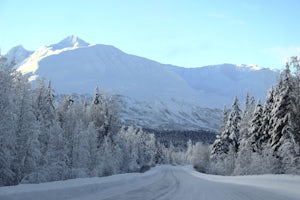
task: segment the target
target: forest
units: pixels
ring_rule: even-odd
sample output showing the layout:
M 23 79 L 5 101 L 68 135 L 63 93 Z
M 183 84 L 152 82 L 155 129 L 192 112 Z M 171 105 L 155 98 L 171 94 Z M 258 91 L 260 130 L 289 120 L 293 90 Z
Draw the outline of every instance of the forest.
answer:
M 255 103 L 255 99 L 247 96 L 243 111 L 241 111 L 237 97 L 235 100 L 230 111 L 224 107 L 222 129 L 220 133 L 212 146 L 210 157 L 210 167 L 207 171 L 214 174 L 227 175 L 267 174 L 265 173 L 280 174 L 286 173 L 295 174 L 300 174 L 300 151 L 299 147 L 300 141 L 300 67 L 299 58 L 293 56 L 290 62 L 286 63 L 286 68 L 282 71 L 279 79 L 276 85 L 269 90 L 265 103 L 263 103 L 259 100 Z
M 154 134 L 146 132 L 139 128 L 124 126 L 119 121 L 116 102 L 112 96 L 100 92 L 97 86 L 92 99 L 73 99 L 71 95 L 56 96 L 50 81 L 46 85 L 44 79 L 38 80 L 35 87 L 28 82 L 28 78 L 12 68 L 13 64 L 7 62 L 6 57 L 1 57 L 0 76 L 0 151 L 0 186 L 15 185 L 21 183 L 36 183 L 86 177 L 98 177 L 127 172 L 139 172 L 148 169 L 156 164 L 175 163 L 186 163 L 188 159 L 185 151 L 179 152 L 171 142 L 164 144 L 156 140 Z M 193 144 L 189 141 L 190 149 Z
M 243 110 L 241 110 L 238 98 L 235 99 L 231 109 L 224 108 L 222 127 L 218 136 L 212 145 L 205 144 L 188 141 L 185 148 L 177 148 L 161 134 L 157 134 L 158 140 L 151 132 L 134 127 L 122 126 L 118 117 L 118 106 L 113 98 L 108 94 L 103 93 L 96 88 L 92 99 L 73 99 L 71 95 L 66 95 L 62 98 L 57 99 L 50 81 L 45 85 L 45 80 L 41 79 L 33 86 L 28 82 L 28 78 L 14 69 L 12 63 L 8 63 L 5 57 L 1 56 L 0 61 L 0 180 L 0 186 L 13 185 L 21 183 L 36 183 L 86 177 L 98 177 L 127 172 L 142 172 L 157 164 L 193 164 L 198 171 L 215 174 L 228 175 L 244 175 L 248 174 L 283 173 L 300 174 L 300 71 L 299 60 L 296 56 L 286 65 L 286 69 L 282 72 L 277 84 L 270 90 L 264 103 L 251 97 L 247 96 Z

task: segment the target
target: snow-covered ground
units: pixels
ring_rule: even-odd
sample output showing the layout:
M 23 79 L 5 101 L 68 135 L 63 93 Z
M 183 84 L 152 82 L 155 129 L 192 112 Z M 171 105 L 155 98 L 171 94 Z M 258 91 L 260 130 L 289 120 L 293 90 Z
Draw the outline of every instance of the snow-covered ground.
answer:
M 82 200 L 95 199 L 190 199 L 205 199 L 214 200 L 220 199 L 224 200 L 228 199 L 233 200 L 237 199 L 274 200 L 287 200 L 300 199 L 300 176 L 284 175 L 239 176 L 235 177 L 217 176 L 198 173 L 190 166 L 158 166 L 143 174 L 139 173 L 123 174 L 100 178 L 87 178 L 62 181 L 39 184 L 33 184 L 4 187 L 0 187 L 0 199 L 7 200 L 16 199 L 29 200 L 42 199 L 78 199 Z

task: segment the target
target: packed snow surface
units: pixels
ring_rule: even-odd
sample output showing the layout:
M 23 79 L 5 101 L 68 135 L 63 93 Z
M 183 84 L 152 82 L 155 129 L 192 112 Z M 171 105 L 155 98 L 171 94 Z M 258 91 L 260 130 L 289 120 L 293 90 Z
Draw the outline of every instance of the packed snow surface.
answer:
M 6 200 L 23 199 L 37 200 L 40 199 L 48 200 L 53 199 L 77 199 L 83 200 L 106 199 L 173 199 L 183 200 L 181 199 L 234 200 L 252 199 L 259 200 L 299 200 L 300 194 L 299 186 L 300 184 L 300 176 L 286 175 L 241 176 L 233 177 L 210 175 L 204 174 L 197 172 L 190 166 L 167 166 L 158 166 L 145 173 L 135 173 L 116 175 L 100 178 L 86 178 L 38 184 L 33 184 L 3 187 L 0 188 L 0 199 Z

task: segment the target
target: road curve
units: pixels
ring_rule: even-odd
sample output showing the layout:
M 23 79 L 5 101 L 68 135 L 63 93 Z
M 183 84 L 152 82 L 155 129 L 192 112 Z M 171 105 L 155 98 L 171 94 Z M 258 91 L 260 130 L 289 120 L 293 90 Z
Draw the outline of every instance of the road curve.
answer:
M 297 198 L 285 195 L 257 187 L 211 181 L 194 176 L 183 168 L 172 166 L 174 167 L 170 167 L 163 168 L 153 177 L 158 176 L 151 181 L 144 180 L 148 183 L 144 185 L 135 184 L 131 189 L 120 194 L 113 194 L 107 198 L 98 198 L 101 199 L 105 199 L 109 200 L 118 199 L 124 200 L 131 199 L 168 200 L 166 199 L 175 200 L 191 199 L 212 200 L 242 200 L 246 199 L 261 200 L 299 200 L 300 198 Z
M 212 180 L 208 180 L 205 176 L 193 171 L 191 167 L 173 166 L 158 166 L 143 174 L 136 173 L 130 174 L 117 175 L 109 177 L 85 179 L 78 179 L 67 181 L 62 181 L 54 183 L 36 184 L 32 186 L 23 185 L 10 188 L 0 189 L 0 199 L 10 200 L 21 199 L 25 200 L 46 199 L 44 200 L 57 199 L 82 200 L 133 200 L 137 199 L 150 200 L 184 200 L 192 199 L 207 200 L 246 200 L 250 199 L 257 200 L 293 200 L 300 199 L 298 195 L 291 195 L 288 193 L 281 193 L 280 190 L 272 190 L 264 187 L 252 186 L 243 184 L 220 182 Z M 30 192 L 27 188 L 25 187 L 30 187 Z

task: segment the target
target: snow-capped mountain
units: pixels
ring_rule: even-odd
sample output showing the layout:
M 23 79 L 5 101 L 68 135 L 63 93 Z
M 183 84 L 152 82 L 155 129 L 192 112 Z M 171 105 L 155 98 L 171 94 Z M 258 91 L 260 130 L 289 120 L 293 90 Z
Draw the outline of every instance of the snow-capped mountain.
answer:
M 38 50 L 29 57 L 18 69 L 24 73 L 30 73 L 34 76 L 43 76 L 51 80 L 55 89 L 59 93 L 92 93 L 97 84 L 103 90 L 110 93 L 128 96 L 139 99 L 168 99 L 171 97 L 183 99 L 186 97 L 196 100 L 199 94 L 188 85 L 180 76 L 164 67 L 162 64 L 140 57 L 127 54 L 112 46 L 104 45 L 90 45 L 76 37 L 70 38 L 69 37 L 56 44 L 43 47 Z
M 57 93 L 93 93 L 97 84 L 102 91 L 122 96 L 125 107 L 122 112 L 123 119 L 127 122 L 131 120 L 133 124 L 157 127 L 167 125 L 167 127 L 178 126 L 202 127 L 215 129 L 220 119 L 220 109 L 217 113 L 215 108 L 221 108 L 225 105 L 231 106 L 233 98 L 237 95 L 242 99 L 248 92 L 264 101 L 268 89 L 274 83 L 279 73 L 266 68 L 259 68 L 255 66 L 225 64 L 198 68 L 186 68 L 163 64 L 138 56 L 127 54 L 112 46 L 96 44 L 92 45 L 75 36 L 69 36 L 58 43 L 42 47 L 33 53 L 28 53 L 26 58 L 25 54 L 9 54 L 15 55 L 15 59 L 20 61 L 17 69 L 26 74 L 30 74 L 32 80 L 40 75 L 51 80 L 53 87 Z M 209 108 L 203 111 L 199 108 Z M 218 118 L 215 122 L 212 118 Z
M 229 106 L 232 101 L 233 97 L 236 96 L 243 101 L 246 93 L 253 95 L 258 99 L 265 101 L 266 93 L 270 88 L 276 81 L 279 76 L 279 71 L 271 70 L 267 68 L 263 68 L 253 65 L 243 65 L 223 64 L 221 65 L 216 65 L 206 66 L 198 68 L 185 68 L 172 66 L 168 68 L 175 72 L 183 78 L 193 89 L 203 91 L 203 90 L 211 93 L 218 94 L 223 97 L 223 101 Z
M 25 49 L 24 48 L 22 45 L 18 45 L 20 46 L 17 46 L 9 50 L 9 52 L 5 55 L 7 59 L 7 60 L 9 63 L 13 62 L 17 65 L 20 65 L 22 62 L 23 61 L 30 56 L 33 52 L 34 51 L 29 51 Z
M 86 42 L 76 36 L 73 35 L 69 36 L 58 43 L 47 46 L 52 50 L 59 50 L 67 48 L 85 47 L 89 46 L 89 43 Z

